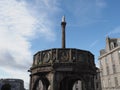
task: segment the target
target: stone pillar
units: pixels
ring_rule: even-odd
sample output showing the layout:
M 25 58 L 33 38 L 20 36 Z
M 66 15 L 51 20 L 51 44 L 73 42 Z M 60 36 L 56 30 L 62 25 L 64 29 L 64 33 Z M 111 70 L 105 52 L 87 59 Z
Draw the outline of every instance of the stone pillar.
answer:
M 29 86 L 30 90 L 31 90 L 32 86 L 32 75 L 30 75 L 30 82 Z

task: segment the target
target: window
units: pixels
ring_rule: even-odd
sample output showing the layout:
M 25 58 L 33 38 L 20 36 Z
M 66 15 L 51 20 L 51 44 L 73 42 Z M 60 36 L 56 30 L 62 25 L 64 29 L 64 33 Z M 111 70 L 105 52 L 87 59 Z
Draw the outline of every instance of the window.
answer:
M 112 50 L 114 47 L 114 43 L 112 41 L 110 45 L 111 47 Z
M 111 87 L 111 81 L 109 77 L 108 82 L 108 87 Z
M 105 61 L 106 67 L 106 75 L 110 74 L 109 73 L 108 61 L 107 57 L 105 57 Z
M 102 83 L 103 81 L 102 86 L 103 88 L 107 87 L 105 85 L 105 81 L 103 79 Z
M 109 75 L 109 67 L 107 65 L 106 69 L 107 71 L 107 75 Z
M 115 82 L 115 86 L 118 86 L 118 78 L 116 77 L 114 78 Z
M 100 61 L 100 72 L 103 77 L 103 68 L 101 60 Z
M 110 45 L 111 49 L 115 49 L 113 48 L 117 47 L 117 43 L 113 42 L 111 42 Z
M 114 58 L 114 54 L 112 52 L 111 56 L 111 60 L 113 64 L 115 63 Z
M 116 73 L 116 69 L 115 64 L 111 65 L 113 66 L 113 73 Z
M 108 60 L 106 56 L 105 59 L 106 67 L 108 64 Z
M 118 52 L 118 57 L 119 63 L 120 65 L 120 49 Z

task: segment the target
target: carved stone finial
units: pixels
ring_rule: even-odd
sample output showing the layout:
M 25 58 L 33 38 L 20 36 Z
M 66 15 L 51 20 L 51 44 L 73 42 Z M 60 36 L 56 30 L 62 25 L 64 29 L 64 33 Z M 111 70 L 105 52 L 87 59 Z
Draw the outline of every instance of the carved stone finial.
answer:
M 65 16 L 62 17 L 62 22 L 65 22 Z

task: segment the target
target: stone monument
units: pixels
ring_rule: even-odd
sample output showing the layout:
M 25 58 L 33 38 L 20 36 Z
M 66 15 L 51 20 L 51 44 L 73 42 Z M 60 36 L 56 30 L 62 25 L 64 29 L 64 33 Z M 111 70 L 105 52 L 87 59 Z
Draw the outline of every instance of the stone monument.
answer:
M 96 69 L 94 61 L 94 56 L 91 52 L 74 48 L 66 48 L 65 39 L 65 28 L 66 24 L 65 17 L 63 16 L 61 24 L 62 28 L 62 48 L 54 48 L 37 52 L 34 56 L 33 60 L 33 64 L 29 71 L 30 71 L 30 90 L 73 90 L 73 85 L 74 85 L 76 81 L 80 80 L 81 82 L 81 84 L 82 90 L 95 90 L 94 85 L 94 77 L 96 74 Z

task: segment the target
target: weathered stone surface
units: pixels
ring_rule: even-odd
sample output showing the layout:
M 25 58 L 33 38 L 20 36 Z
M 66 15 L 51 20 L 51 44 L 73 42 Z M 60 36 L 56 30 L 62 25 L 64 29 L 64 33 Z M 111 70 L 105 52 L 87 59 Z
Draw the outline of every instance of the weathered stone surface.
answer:
M 83 84 L 82 85 L 83 90 L 88 90 L 88 86 L 89 88 L 89 90 L 94 90 L 94 84 L 92 86 L 92 83 L 94 83 L 94 75 L 96 74 L 96 69 L 94 61 L 94 55 L 92 54 L 88 51 L 81 50 L 77 49 L 67 48 L 66 49 L 54 48 L 55 49 L 43 50 L 45 51 L 40 51 L 34 55 L 34 58 L 32 67 L 30 68 L 31 74 L 31 82 L 30 90 L 37 90 L 36 87 L 38 87 L 38 82 L 40 79 L 43 83 L 43 90 L 72 90 L 72 87 L 76 80 L 81 80 Z M 91 83 L 90 85 L 88 84 Z

